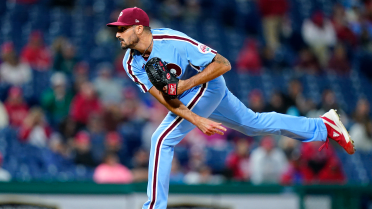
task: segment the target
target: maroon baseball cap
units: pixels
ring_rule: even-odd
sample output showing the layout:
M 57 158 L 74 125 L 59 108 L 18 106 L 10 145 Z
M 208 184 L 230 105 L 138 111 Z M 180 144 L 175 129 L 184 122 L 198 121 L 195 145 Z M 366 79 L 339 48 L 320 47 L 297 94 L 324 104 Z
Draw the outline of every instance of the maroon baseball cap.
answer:
M 149 27 L 149 18 L 145 11 L 142 10 L 142 9 L 135 7 L 133 8 L 128 8 L 121 11 L 121 13 L 120 13 L 117 21 L 107 24 L 108 27 L 125 26 L 137 25 L 141 25 Z

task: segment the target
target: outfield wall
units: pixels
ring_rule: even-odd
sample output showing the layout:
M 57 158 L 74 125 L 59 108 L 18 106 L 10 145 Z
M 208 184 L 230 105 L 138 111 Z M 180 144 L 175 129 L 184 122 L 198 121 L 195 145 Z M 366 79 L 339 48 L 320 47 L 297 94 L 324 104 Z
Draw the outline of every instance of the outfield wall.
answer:
M 359 186 L 355 185 L 333 186 L 287 186 L 273 185 L 255 186 L 244 183 L 230 183 L 232 184 L 214 185 L 171 185 L 169 203 L 168 209 L 238 209 L 247 209 L 251 208 L 258 209 L 347 209 L 355 209 L 360 208 L 362 198 L 372 200 L 372 186 Z M 112 185 L 100 185 L 90 182 L 52 182 L 48 183 L 44 182 L 32 182 L 28 183 L 13 182 L 9 183 L 0 183 L 0 209 L 29 209 L 72 209 L 76 208 L 83 209 L 99 209 L 103 208 L 108 209 L 140 209 L 142 204 L 146 201 L 146 184 Z M 372 208 L 372 201 L 367 202 L 368 207 Z

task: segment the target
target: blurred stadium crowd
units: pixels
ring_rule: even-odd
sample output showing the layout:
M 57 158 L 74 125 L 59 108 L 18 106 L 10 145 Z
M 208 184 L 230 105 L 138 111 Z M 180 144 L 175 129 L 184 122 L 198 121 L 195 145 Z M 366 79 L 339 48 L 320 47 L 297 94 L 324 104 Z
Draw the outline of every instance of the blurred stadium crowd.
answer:
M 123 69 L 122 60 L 124 54 L 115 38 L 115 31 L 106 27 L 106 23 L 115 20 L 123 8 L 137 6 L 149 13 L 152 28 L 167 27 L 184 32 L 193 38 L 212 47 L 231 61 L 234 69 L 225 76 L 229 87 L 248 107 L 257 112 L 273 111 L 297 116 L 318 117 L 330 108 L 338 108 L 358 150 L 354 156 L 348 156 L 334 144 L 318 153 L 321 143 L 302 143 L 288 138 L 276 136 L 248 137 L 229 129 L 225 136 L 205 136 L 197 128 L 191 132 L 176 146 L 171 175 L 171 183 L 203 184 L 216 184 L 228 181 L 248 181 L 254 184 L 269 183 L 295 184 L 330 183 L 368 183 L 372 178 L 372 131 L 370 104 L 372 100 L 372 0 L 342 0 L 153 0 L 2 0 L 0 4 L 0 42 L 1 46 L 0 75 L 0 180 L 85 181 L 94 180 L 99 183 L 125 183 L 146 181 L 150 141 L 151 136 L 168 111 L 148 95 L 140 93 Z

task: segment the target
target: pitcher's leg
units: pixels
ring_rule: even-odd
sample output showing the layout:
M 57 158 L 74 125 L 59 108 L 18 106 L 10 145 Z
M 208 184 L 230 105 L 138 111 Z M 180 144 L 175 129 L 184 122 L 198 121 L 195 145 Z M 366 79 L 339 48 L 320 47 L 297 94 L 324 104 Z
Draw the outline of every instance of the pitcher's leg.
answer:
M 283 135 L 292 138 L 305 142 L 314 141 L 325 141 L 327 137 L 327 130 L 322 119 L 315 119 L 311 118 L 290 116 L 273 112 L 267 113 L 256 113 L 248 108 L 228 90 L 226 90 L 226 95 L 223 99 L 220 104 L 209 118 L 222 123 L 229 127 L 241 132 L 247 135 L 251 136 L 269 134 Z
M 168 123 L 169 127 L 165 129 L 158 129 L 153 135 L 151 141 L 151 147 L 149 163 L 149 171 L 147 191 L 148 201 L 143 205 L 143 209 L 166 209 L 167 205 L 169 184 L 169 179 L 171 167 L 174 151 L 174 146 L 164 145 L 165 137 L 166 132 L 171 129 L 172 124 L 179 124 L 180 121 Z
M 149 172 L 147 192 L 148 197 L 148 201 L 143 205 L 143 209 L 166 209 L 167 205 L 169 184 L 170 173 L 174 150 L 174 146 L 180 142 L 185 135 L 195 127 L 192 123 L 179 117 L 173 113 L 170 112 L 163 121 L 153 135 L 151 141 L 151 146 L 149 166 Z M 219 91 L 217 86 L 213 85 L 203 84 L 201 88 L 194 91 L 181 98 L 181 102 L 185 104 L 190 110 L 203 117 L 207 117 L 212 114 L 212 113 L 218 105 L 224 95 L 224 91 Z

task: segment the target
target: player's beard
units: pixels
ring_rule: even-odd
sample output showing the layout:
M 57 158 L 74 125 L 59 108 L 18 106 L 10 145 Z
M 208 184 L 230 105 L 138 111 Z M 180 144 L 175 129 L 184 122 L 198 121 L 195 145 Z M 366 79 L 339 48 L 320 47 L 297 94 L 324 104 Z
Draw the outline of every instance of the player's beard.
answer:
M 118 39 L 122 42 L 119 43 L 121 43 L 121 47 L 123 50 L 127 50 L 129 48 L 133 49 L 135 45 L 139 42 L 139 38 L 135 35 L 133 35 L 129 37 L 128 40 L 128 44 L 126 44 L 127 42 L 123 39 Z M 124 42 L 124 46 L 123 44 Z

